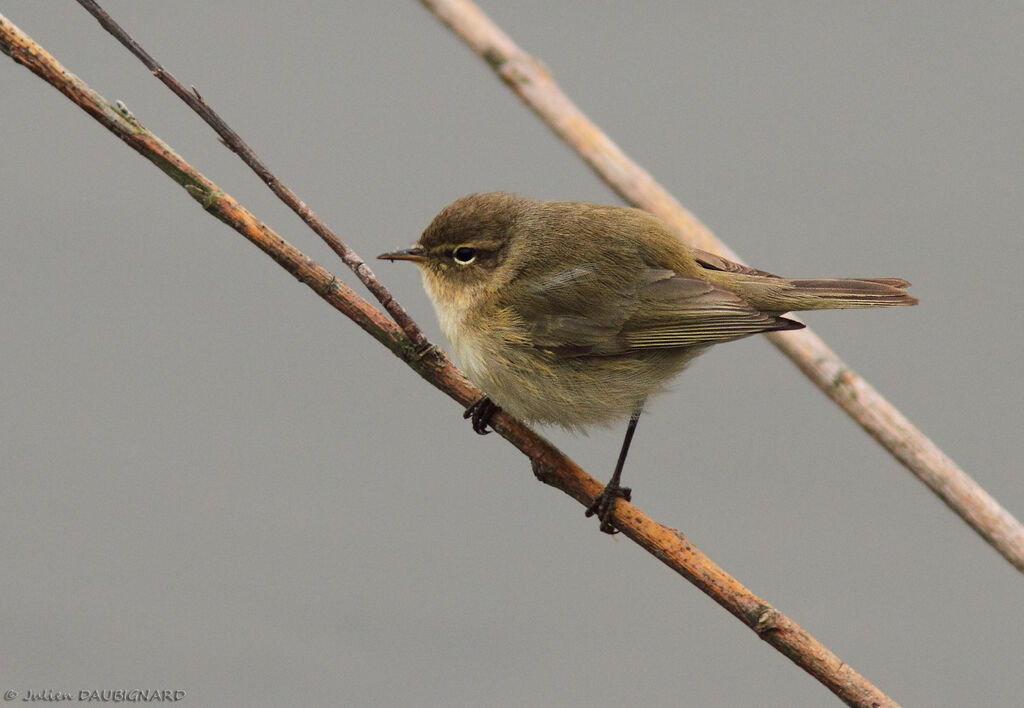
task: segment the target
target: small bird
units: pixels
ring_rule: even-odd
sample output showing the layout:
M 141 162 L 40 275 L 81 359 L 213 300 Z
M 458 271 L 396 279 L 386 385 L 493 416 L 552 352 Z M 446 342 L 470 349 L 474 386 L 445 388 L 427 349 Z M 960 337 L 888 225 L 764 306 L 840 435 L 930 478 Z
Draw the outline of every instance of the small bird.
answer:
M 442 329 L 465 373 L 486 395 L 466 408 L 476 433 L 485 434 L 490 417 L 498 407 L 525 421 L 555 424 L 571 430 L 629 419 L 625 437 L 612 477 L 585 514 L 598 516 L 602 532 L 616 533 L 611 517 L 617 498 L 631 499 L 630 489 L 620 485 L 623 465 L 645 401 L 665 388 L 666 384 L 709 346 L 763 332 L 798 329 L 805 325 L 782 315 L 791 311 L 914 305 L 918 301 L 905 292 L 908 282 L 898 278 L 786 279 L 689 246 L 660 219 L 639 209 L 571 201 L 541 201 L 500 191 L 464 196 L 441 210 L 413 247 L 381 254 L 378 258 L 416 263 Z

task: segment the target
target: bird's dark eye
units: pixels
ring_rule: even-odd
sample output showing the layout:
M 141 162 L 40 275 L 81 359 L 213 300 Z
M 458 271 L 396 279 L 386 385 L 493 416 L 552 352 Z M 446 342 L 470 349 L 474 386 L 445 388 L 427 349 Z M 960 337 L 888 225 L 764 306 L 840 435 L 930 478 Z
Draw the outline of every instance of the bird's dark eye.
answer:
M 459 246 L 452 252 L 452 256 L 455 262 L 461 265 L 468 265 L 474 262 L 477 256 L 477 252 L 475 248 L 464 246 Z

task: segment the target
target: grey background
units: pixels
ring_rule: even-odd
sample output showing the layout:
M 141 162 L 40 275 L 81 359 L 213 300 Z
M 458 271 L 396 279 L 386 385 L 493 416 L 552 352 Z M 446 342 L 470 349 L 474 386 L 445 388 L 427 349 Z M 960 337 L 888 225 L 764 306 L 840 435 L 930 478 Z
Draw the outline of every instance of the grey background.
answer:
M 567 497 L 536 483 L 523 456 L 495 436 L 472 435 L 458 409 L 48 86 L 5 58 L 0 63 L 3 188 L 0 192 L 0 384 L 0 690 L 184 689 L 185 705 L 810 706 L 838 704 L 831 695 L 704 596 L 627 541 L 608 539 Z M 1024 188 L 1024 10 L 1017 4 L 690 3 L 490 2 L 481 5 L 524 48 L 543 60 L 573 99 L 632 156 L 753 265 L 792 276 L 901 276 L 913 280 L 918 309 L 808 314 L 811 326 L 1012 512 L 1024 515 L 1021 361 Z M 1023 579 L 759 337 L 717 348 L 697 362 L 642 421 L 627 472 L 638 506 L 671 525 L 905 706 L 1018 705 L 1024 684 Z M 501 188 L 540 197 L 616 200 L 441 24 L 416 3 L 108 2 L 104 4 L 170 71 L 198 89 L 296 191 L 364 257 L 412 243 L 439 208 L 463 193 Z M 7 2 L 1 10 L 109 100 L 122 99 L 139 119 L 292 242 L 352 283 L 356 281 L 181 104 L 73 3 Z M 622 434 L 619 428 L 579 437 L 547 431 L 558 445 L 601 479 L 609 473 Z M 373 264 L 436 342 L 443 342 L 412 266 Z

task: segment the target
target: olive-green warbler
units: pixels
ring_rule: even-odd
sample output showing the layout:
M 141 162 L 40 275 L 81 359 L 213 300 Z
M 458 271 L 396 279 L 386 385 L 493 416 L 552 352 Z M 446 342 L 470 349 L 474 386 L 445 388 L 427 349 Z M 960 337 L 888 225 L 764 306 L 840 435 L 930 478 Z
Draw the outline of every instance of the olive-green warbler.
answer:
M 600 518 L 602 531 L 613 533 L 612 513 L 616 498 L 630 499 L 630 490 L 620 485 L 623 464 L 644 403 L 709 346 L 766 331 L 798 329 L 805 325 L 782 316 L 789 311 L 911 305 L 918 301 L 904 292 L 909 283 L 897 278 L 785 279 L 688 246 L 661 219 L 637 209 L 569 201 L 543 201 L 497 192 L 464 196 L 441 210 L 413 247 L 379 255 L 380 259 L 413 261 L 418 267 L 442 328 L 467 376 L 487 395 L 466 410 L 475 430 L 482 435 L 496 406 L 523 420 L 557 424 L 572 429 L 629 418 L 626 436 L 611 480 L 586 513 Z

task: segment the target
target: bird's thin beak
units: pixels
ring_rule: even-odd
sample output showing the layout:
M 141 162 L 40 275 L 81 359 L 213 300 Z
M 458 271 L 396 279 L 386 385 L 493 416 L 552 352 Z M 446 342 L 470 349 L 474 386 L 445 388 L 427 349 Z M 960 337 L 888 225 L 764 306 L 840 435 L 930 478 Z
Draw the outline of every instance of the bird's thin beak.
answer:
M 415 246 L 414 247 L 381 254 L 376 258 L 391 261 L 398 260 L 404 260 L 416 262 L 422 262 L 427 259 L 422 248 Z

